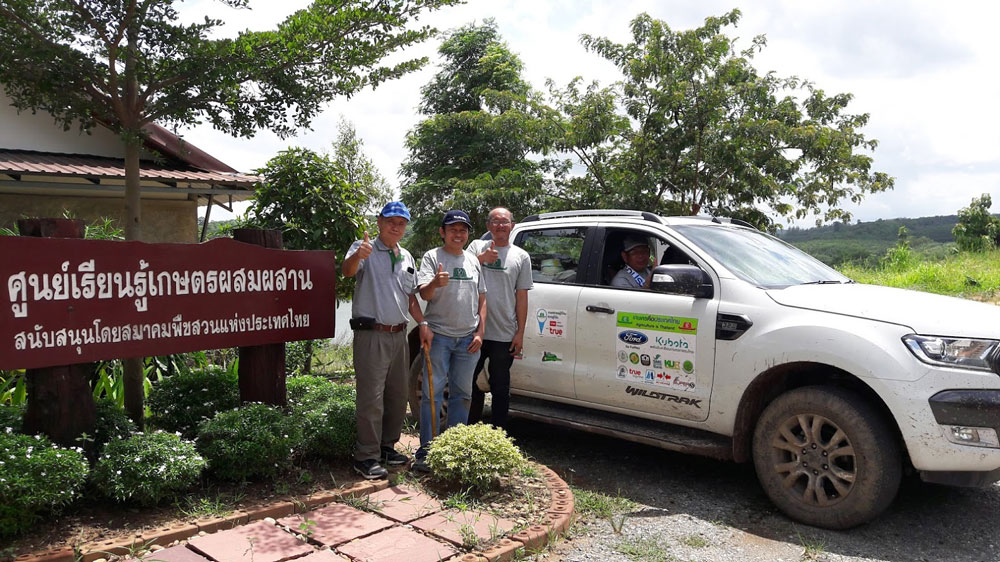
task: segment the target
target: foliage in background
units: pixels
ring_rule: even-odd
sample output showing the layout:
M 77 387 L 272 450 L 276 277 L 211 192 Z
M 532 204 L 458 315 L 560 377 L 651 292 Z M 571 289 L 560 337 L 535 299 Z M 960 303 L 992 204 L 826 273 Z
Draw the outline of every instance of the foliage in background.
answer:
M 306 454 L 312 457 L 333 459 L 348 457 L 356 441 L 357 430 L 356 419 L 356 393 L 354 385 L 334 383 L 322 377 L 310 376 L 298 376 L 287 379 L 286 386 L 291 415 L 302 426 L 304 446 Z
M 44 514 L 55 512 L 72 502 L 79 494 L 88 476 L 89 466 L 80 449 L 69 449 L 55 446 L 45 437 L 16 434 L 10 429 L 0 430 L 0 537 L 13 536 L 31 528 Z
M 21 369 L 22 370 L 0 371 L 0 405 L 24 405 L 26 402 L 26 391 L 25 370 Z
M 406 143 L 409 153 L 401 168 L 403 199 L 413 216 L 405 245 L 416 255 L 440 244 L 438 229 L 442 215 L 448 209 L 459 208 L 469 212 L 476 236 L 484 232 L 487 213 L 493 207 L 501 205 L 509 207 L 517 218 L 536 212 L 543 198 L 545 164 L 528 159 L 529 153 L 545 149 L 534 130 L 535 119 L 496 93 L 504 93 L 519 98 L 529 94 L 531 88 L 522 77 L 523 63 L 502 40 L 494 20 L 488 18 L 480 25 L 468 25 L 449 33 L 437 51 L 443 61 L 439 70 L 423 88 L 419 112 L 427 117 L 408 133 Z
M 957 246 L 960 250 L 976 252 L 994 249 L 1000 241 L 1000 219 L 990 214 L 989 210 L 993 204 L 989 194 L 984 194 L 979 198 L 974 198 L 968 207 L 958 210 L 958 221 L 952 232 Z
M 951 255 L 939 260 L 913 259 L 907 268 L 893 270 L 883 266 L 867 267 L 846 263 L 837 269 L 857 282 L 909 289 L 978 300 L 995 301 L 1000 291 L 1000 252 L 994 250 L 986 252 L 963 252 Z
M 362 210 L 368 215 L 376 215 L 383 205 L 389 201 L 393 194 L 392 189 L 375 164 L 364 151 L 364 142 L 357 134 L 356 130 L 351 122 L 343 118 L 338 122 L 337 135 L 333 142 L 332 159 L 342 174 L 342 178 L 347 184 L 360 193 L 360 199 L 367 203 Z
M 150 423 L 156 427 L 169 432 L 179 432 L 187 438 L 192 438 L 197 434 L 199 424 L 214 417 L 219 412 L 234 409 L 240 405 L 238 377 L 234 371 L 212 365 L 204 368 L 176 374 L 166 378 L 154 385 L 149 394 Z
M 845 203 L 858 203 L 867 194 L 893 188 L 893 177 L 872 170 L 871 153 L 878 143 L 861 132 L 870 116 L 846 113 L 852 94 L 829 95 L 811 83 L 796 77 L 782 78 L 772 72 L 762 73 L 753 66 L 753 58 L 767 44 L 763 36 L 754 37 L 748 49 L 736 50 L 736 38 L 725 35 L 725 28 L 737 25 L 741 12 L 734 10 L 719 17 L 708 17 L 700 28 L 675 32 L 666 22 L 642 13 L 631 22 L 632 42 L 620 44 L 606 38 L 583 34 L 583 47 L 616 65 L 623 77 L 612 89 L 591 88 L 581 92 L 578 80 L 570 83 L 565 91 L 553 90 L 554 111 L 541 111 L 541 117 L 552 119 L 564 133 L 560 145 L 580 155 L 588 173 L 584 181 L 572 181 L 561 191 L 573 208 L 602 207 L 640 209 L 668 215 L 711 214 L 744 219 L 764 229 L 774 228 L 773 217 L 817 218 L 817 222 L 850 219 Z M 608 112 L 624 111 L 612 118 Z
M 507 477 L 524 466 L 527 461 L 503 429 L 480 423 L 472 425 L 460 425 L 449 428 L 431 442 L 427 457 L 434 478 L 471 487 L 482 492 L 498 486 L 502 477 Z
M 206 463 L 197 452 L 193 443 L 173 434 L 158 431 L 149 433 L 138 433 L 126 439 L 119 439 L 108 443 L 94 470 L 93 481 L 103 495 L 121 502 L 133 502 L 145 506 L 154 505 L 192 487 L 198 482 Z
M 25 407 L 22 405 L 6 405 L 0 404 L 0 432 L 6 432 L 7 428 L 10 428 L 12 433 L 17 433 L 21 432 Z
M 249 404 L 234 410 L 221 412 L 200 426 L 196 442 L 198 450 L 207 461 L 209 470 L 216 476 L 225 480 L 240 481 L 261 478 L 274 478 L 289 469 L 302 445 L 302 430 L 297 421 L 284 415 L 280 409 L 262 404 Z
M 127 438 L 138 431 L 137 426 L 128 417 L 120 405 L 109 399 L 95 400 L 96 414 L 96 423 L 92 441 L 83 445 L 89 460 L 93 463 L 97 460 L 108 443 L 122 440 Z

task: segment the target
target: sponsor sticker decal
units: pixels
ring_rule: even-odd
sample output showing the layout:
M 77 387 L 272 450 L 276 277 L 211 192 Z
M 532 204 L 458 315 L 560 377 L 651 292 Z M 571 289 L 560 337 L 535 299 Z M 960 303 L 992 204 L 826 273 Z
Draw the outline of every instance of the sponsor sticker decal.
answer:
M 667 386 L 687 391 L 693 389 L 696 379 L 695 350 L 697 338 L 698 319 L 692 318 L 633 312 L 619 312 L 617 316 L 615 353 L 619 364 L 642 366 L 638 376 L 629 369 L 630 379 L 645 384 Z M 683 383 L 676 383 L 679 374 L 685 375 Z

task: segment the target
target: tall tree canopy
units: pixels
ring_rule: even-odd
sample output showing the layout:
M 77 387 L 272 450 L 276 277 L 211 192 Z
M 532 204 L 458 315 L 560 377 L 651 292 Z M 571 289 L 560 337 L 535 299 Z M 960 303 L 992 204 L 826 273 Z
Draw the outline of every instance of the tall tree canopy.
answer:
M 531 90 L 521 76 L 523 64 L 502 40 L 494 21 L 486 20 L 480 25 L 467 25 L 448 34 L 438 50 L 444 61 L 440 70 L 422 90 L 421 113 L 428 116 L 409 133 L 406 143 L 410 154 L 402 166 L 402 197 L 414 217 L 408 244 L 417 252 L 439 245 L 438 228 L 443 212 L 449 208 L 460 208 L 469 212 L 478 234 L 484 230 L 488 209 L 499 205 L 508 206 L 517 217 L 534 210 L 542 192 L 545 163 L 531 160 L 527 155 L 542 148 L 532 131 L 535 120 L 499 93 L 525 98 Z
M 551 107 L 535 109 L 558 130 L 557 147 L 576 153 L 589 171 L 586 177 L 563 182 L 561 193 L 566 205 L 620 207 L 648 210 L 665 214 L 720 214 L 748 220 L 761 227 L 773 227 L 773 218 L 817 216 L 817 220 L 851 220 L 843 204 L 893 187 L 893 177 L 872 170 L 871 152 L 878 144 L 861 133 L 870 116 L 846 113 L 851 94 L 828 95 L 807 81 L 758 72 L 752 63 L 754 55 L 765 46 L 765 38 L 756 36 L 745 50 L 736 50 L 736 39 L 724 35 L 723 28 L 737 25 L 741 12 L 735 10 L 720 17 L 709 17 L 700 28 L 675 32 L 664 22 L 642 13 L 631 22 L 632 42 L 624 44 L 589 35 L 582 36 L 582 45 L 618 66 L 623 79 L 608 89 L 593 85 L 583 90 L 578 79 L 562 90 L 551 89 Z

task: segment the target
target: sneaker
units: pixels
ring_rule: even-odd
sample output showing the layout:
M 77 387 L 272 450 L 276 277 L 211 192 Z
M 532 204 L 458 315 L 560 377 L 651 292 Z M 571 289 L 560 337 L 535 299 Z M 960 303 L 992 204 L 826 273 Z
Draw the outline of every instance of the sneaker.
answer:
M 377 460 L 371 459 L 361 461 L 356 461 L 352 468 L 364 478 L 370 480 L 387 478 L 388 472 L 386 469 L 379 465 Z
M 416 459 L 412 465 L 412 470 L 423 473 L 431 473 L 431 468 L 425 459 Z
M 387 466 L 401 466 L 407 464 L 410 460 L 410 458 L 404 454 L 397 452 L 394 448 L 388 447 L 383 447 L 381 450 L 381 463 Z

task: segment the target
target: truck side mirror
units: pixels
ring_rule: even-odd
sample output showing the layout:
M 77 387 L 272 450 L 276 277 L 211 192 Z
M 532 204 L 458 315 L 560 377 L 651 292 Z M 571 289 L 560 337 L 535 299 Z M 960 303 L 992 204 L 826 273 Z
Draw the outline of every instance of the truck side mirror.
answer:
M 650 287 L 652 291 L 671 294 L 688 295 L 697 298 L 712 298 L 714 294 L 714 288 L 711 279 L 707 273 L 697 266 L 685 264 L 669 264 L 656 266 L 652 271 Z

